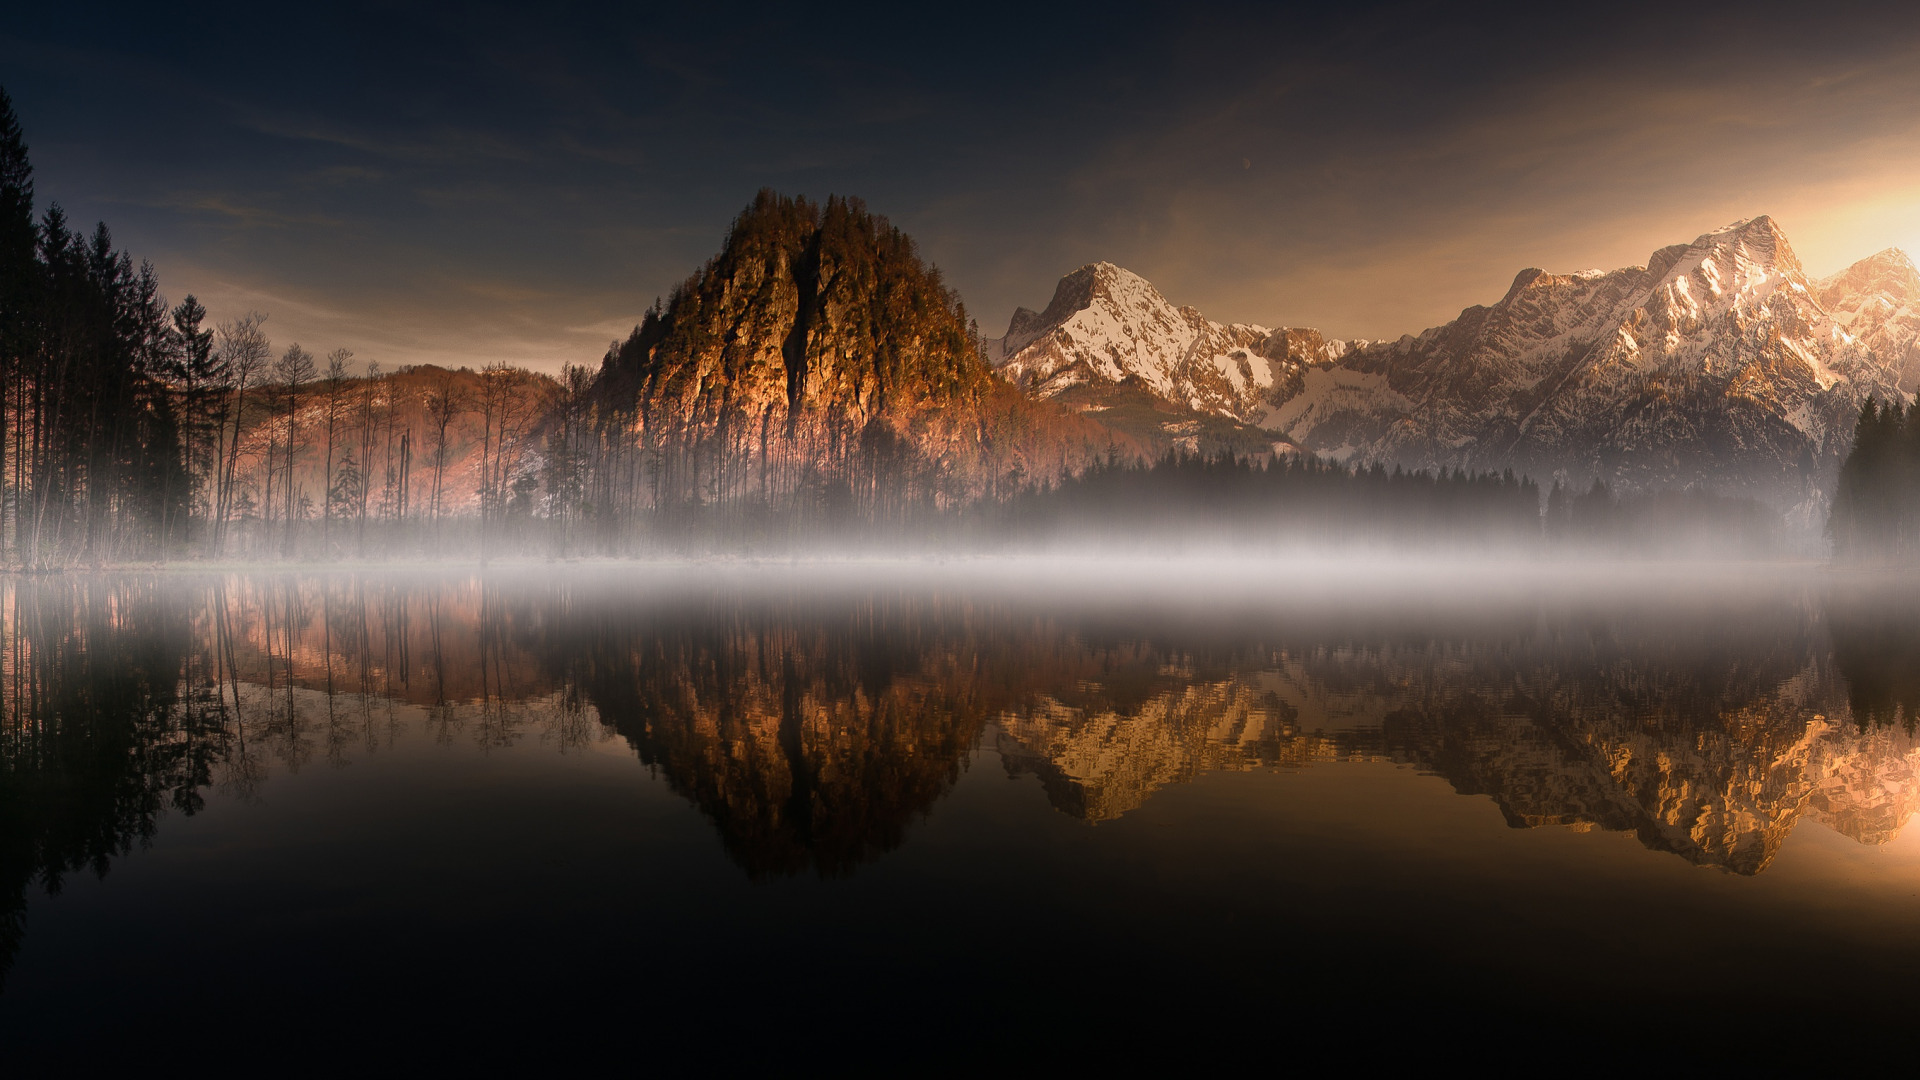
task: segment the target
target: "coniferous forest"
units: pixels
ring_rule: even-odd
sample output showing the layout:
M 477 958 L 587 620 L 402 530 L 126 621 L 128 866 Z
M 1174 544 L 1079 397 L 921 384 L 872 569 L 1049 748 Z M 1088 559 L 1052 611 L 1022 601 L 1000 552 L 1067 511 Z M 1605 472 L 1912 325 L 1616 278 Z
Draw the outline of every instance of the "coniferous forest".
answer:
M 1701 551 L 1763 556 L 1781 549 L 1780 516 L 1761 504 L 1693 492 L 1619 498 L 1600 483 L 1580 494 L 1520 476 L 1335 464 L 1276 445 L 1271 452 L 1104 426 L 1094 415 L 1029 397 L 992 374 L 976 323 L 907 236 L 852 198 L 815 203 L 764 191 L 735 221 L 721 252 L 654 308 L 594 369 L 568 364 L 557 378 L 507 365 L 383 369 L 340 347 L 327 352 L 273 339 L 269 316 L 253 311 L 216 318 L 192 295 L 170 303 L 154 267 L 115 247 L 107 224 L 81 229 L 52 201 L 39 214 L 27 142 L 9 101 L 0 95 L 0 384 L 0 564 L 33 569 L 186 560 L 300 561 L 908 550 L 1180 549 L 1380 546 L 1615 553 Z M 1897 405 L 1862 415 L 1859 452 L 1848 462 L 1831 532 L 1842 557 L 1912 552 L 1914 468 L 1903 414 Z
M 1893 400 L 1884 406 L 1872 398 L 1864 404 L 1855 430 L 1853 448 L 1842 467 L 1828 528 L 1835 556 L 1842 561 L 1903 565 L 1911 564 L 1920 553 L 1920 423 L 1915 422 L 1918 409 Z

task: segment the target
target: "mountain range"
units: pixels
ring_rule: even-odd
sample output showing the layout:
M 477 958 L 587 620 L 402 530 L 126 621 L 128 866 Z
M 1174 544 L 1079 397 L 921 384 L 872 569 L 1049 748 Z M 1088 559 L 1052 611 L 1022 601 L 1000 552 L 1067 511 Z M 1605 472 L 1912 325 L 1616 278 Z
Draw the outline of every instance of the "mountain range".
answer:
M 1521 472 L 1582 487 L 1599 479 L 1623 491 L 1703 487 L 1757 498 L 1819 521 L 1864 399 L 1887 400 L 1920 387 L 1920 275 L 1906 254 L 1888 249 L 1825 279 L 1809 279 L 1782 230 L 1764 215 L 1653 252 L 1643 266 L 1560 274 L 1523 269 L 1503 297 L 1438 327 L 1390 341 L 1342 341 L 1310 329 L 1215 323 L 1193 308 L 1173 306 L 1146 280 L 1109 262 L 1085 266 L 1063 277 L 1045 310 L 1017 309 L 1004 336 L 984 343 L 999 376 L 1030 394 L 1097 417 L 1128 397 L 1152 399 L 1170 430 L 1198 415 L 1263 432 L 1276 451 L 1298 449 L 1353 463 Z
M 1644 265 L 1566 273 L 1522 269 L 1504 295 L 1439 326 L 1392 340 L 1340 340 L 1310 328 L 1223 323 L 1169 301 L 1148 280 L 1107 261 L 1066 274 L 1043 309 L 1018 308 L 1000 338 L 981 338 L 961 301 L 905 234 L 855 200 L 804 201 L 765 192 L 736 219 L 722 251 L 608 352 L 592 392 L 605 439 L 639 454 L 612 500 L 640 505 L 859 505 L 884 517 L 907 505 L 956 506 L 1079 472 L 1094 461 L 1159 457 L 1170 450 L 1260 457 L 1304 453 L 1351 464 L 1520 474 L 1581 490 L 1601 480 L 1620 494 L 1694 488 L 1762 500 L 1806 528 L 1823 522 L 1864 401 L 1901 399 L 1920 386 L 1920 273 L 1904 253 L 1888 249 L 1825 279 L 1810 278 L 1775 221 L 1758 216 L 1652 252 Z

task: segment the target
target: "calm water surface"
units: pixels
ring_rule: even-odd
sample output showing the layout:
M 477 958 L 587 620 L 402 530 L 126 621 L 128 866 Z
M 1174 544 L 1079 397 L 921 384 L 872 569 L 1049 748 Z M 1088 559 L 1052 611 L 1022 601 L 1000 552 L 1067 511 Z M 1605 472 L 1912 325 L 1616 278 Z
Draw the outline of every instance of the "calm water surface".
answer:
M 1645 569 L 1589 578 L 1428 568 L 1376 571 L 1136 564 L 1081 569 L 1037 564 L 72 577 L 0 581 L 0 1060 L 310 1063 L 588 1058 L 645 1067 L 843 1067 L 1240 1058 L 1277 1064 L 1329 1049 L 1537 1068 L 1688 1053 L 1723 1060 L 1805 1051 L 1833 1060 L 1907 1054 L 1920 949 L 1920 742 L 1920 583 L 1793 569 Z

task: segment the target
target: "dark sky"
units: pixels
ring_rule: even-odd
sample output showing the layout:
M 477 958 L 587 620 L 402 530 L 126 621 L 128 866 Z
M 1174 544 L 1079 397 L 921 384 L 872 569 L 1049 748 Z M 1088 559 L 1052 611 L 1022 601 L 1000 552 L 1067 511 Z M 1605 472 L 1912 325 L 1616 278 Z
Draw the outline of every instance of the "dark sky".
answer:
M 1920 5 L 1539 3 L 1509 5 L 768 5 L 317 8 L 45 4 L 0 25 L 0 75 L 29 137 L 41 204 L 58 199 L 82 223 L 106 219 L 122 246 L 155 262 L 169 296 L 197 292 L 219 318 L 262 309 L 276 338 L 393 363 L 592 362 L 649 304 L 716 251 L 730 219 L 762 186 L 813 196 L 856 194 L 914 235 L 993 335 L 1017 304 L 1043 306 L 1057 277 L 1090 260 L 1117 261 L 1214 318 L 1321 327 L 1334 335 L 1379 337 L 1420 330 L 1501 295 L 1519 268 L 1618 267 L 1737 218 L 1772 213 L 1817 275 L 1888 246 L 1920 249 Z

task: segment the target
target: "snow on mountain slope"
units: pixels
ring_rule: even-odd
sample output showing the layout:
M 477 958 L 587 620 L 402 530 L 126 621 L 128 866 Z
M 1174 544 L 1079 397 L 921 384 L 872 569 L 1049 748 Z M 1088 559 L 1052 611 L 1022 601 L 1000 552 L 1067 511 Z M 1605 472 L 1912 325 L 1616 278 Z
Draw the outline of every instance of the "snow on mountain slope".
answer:
M 1005 336 L 987 342 L 988 355 L 1001 375 L 1037 397 L 1052 397 L 1071 387 L 1136 380 L 1157 397 L 1181 406 L 1252 422 L 1264 417 L 1275 401 L 1293 395 L 1309 365 L 1330 363 L 1346 353 L 1349 343 L 1324 340 L 1316 331 L 1214 323 L 1193 308 L 1173 306 L 1149 282 L 1122 268 L 1105 262 L 1085 266 L 1062 278 L 1047 309 L 1037 313 L 1023 307 L 1014 313 Z
M 1920 388 L 1920 275 L 1911 259 L 1899 249 L 1887 249 L 1812 285 L 1816 297 L 1850 335 L 1868 347 L 1898 372 L 1900 390 L 1911 393 Z
M 1899 374 L 1822 306 L 1784 235 L 1769 218 L 1758 217 L 1652 253 L 1647 266 L 1559 275 L 1523 270 L 1502 300 L 1419 335 L 1361 348 L 1303 373 L 1298 391 L 1275 401 L 1263 422 L 1310 449 L 1354 459 L 1398 462 L 1417 467 L 1514 468 L 1542 478 L 1559 474 L 1578 484 L 1597 477 L 1630 490 L 1698 484 L 1755 495 L 1788 507 L 1819 500 L 1830 485 L 1863 397 L 1894 393 Z

